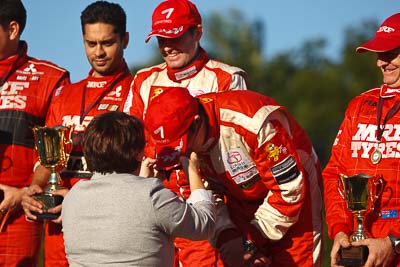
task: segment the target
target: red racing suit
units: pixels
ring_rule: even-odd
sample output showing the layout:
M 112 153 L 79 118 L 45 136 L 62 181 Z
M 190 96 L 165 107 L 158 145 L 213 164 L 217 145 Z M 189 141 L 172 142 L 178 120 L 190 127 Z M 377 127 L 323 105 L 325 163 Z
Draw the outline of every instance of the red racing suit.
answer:
M 133 78 L 126 64 L 123 64 L 119 70 L 113 75 L 98 78 L 92 77 L 93 70 L 90 71 L 88 77 L 81 81 L 61 88 L 55 92 L 46 121 L 46 125 L 51 126 L 61 125 L 74 127 L 72 138 L 73 144 L 73 148 L 66 166 L 60 173 L 64 187 L 70 188 L 81 179 L 90 179 L 92 174 L 87 169 L 86 161 L 83 156 L 81 143 L 84 131 L 92 119 L 97 115 L 110 111 L 122 111 Z M 44 259 L 45 267 L 58 266 L 56 267 L 69 266 L 66 258 L 62 230 L 62 226 L 49 221 L 46 225 L 45 240 L 45 255 Z
M 253 241 L 258 249 L 272 260 L 271 266 L 287 267 L 296 266 L 321 266 L 322 248 L 322 219 L 321 170 L 318 158 L 306 133 L 284 107 L 277 104 L 274 100 L 251 91 L 232 92 L 198 96 L 207 116 L 209 127 L 209 136 L 199 156 L 201 169 L 211 185 L 225 194 L 230 217 L 239 228 L 242 235 Z
M 325 205 L 326 209 L 326 219 L 329 237 L 333 239 L 338 232 L 342 231 L 350 236 L 355 230 L 356 224 L 355 219 L 346 207 L 345 202 L 339 193 L 338 186 L 339 173 L 349 176 L 362 173 L 372 176 L 382 176 L 384 183 L 383 191 L 375 203 L 373 211 L 367 213 L 364 223 L 365 231 L 373 238 L 383 238 L 391 234 L 400 237 L 400 222 L 399 218 L 400 204 L 400 187 L 398 181 L 400 174 L 400 112 L 395 113 L 393 117 L 389 117 L 385 123 L 382 122 L 392 107 L 400 101 L 400 89 L 389 88 L 385 85 L 380 88 L 374 88 L 354 98 L 349 104 L 346 110 L 344 119 L 340 127 L 332 148 L 331 157 L 323 172 Z M 381 142 L 377 141 L 377 117 L 380 97 L 383 101 L 380 126 L 384 126 Z M 382 159 L 376 164 L 372 163 L 371 156 L 377 146 L 382 153 Z M 400 266 L 400 256 L 397 256 L 392 266 Z
M 204 50 L 200 48 L 199 54 L 196 60 L 192 64 L 181 69 L 170 69 L 165 63 L 138 71 L 135 77 L 131 92 L 126 104 L 127 110 L 130 114 L 140 117 L 144 116 L 149 100 L 152 96 L 157 95 L 160 90 L 168 89 L 168 87 L 180 87 L 187 88 L 192 96 L 200 95 L 205 93 L 220 92 L 231 90 L 243 90 L 247 89 L 247 76 L 245 72 L 239 68 L 231 66 L 209 58 Z M 192 241 L 181 238 L 175 238 L 175 244 L 177 251 L 176 256 L 183 267 L 190 266 L 203 267 L 216 266 L 223 266 L 216 251 L 207 241 Z M 184 198 L 190 197 L 190 186 L 182 170 L 174 170 L 165 182 L 165 186 Z M 146 149 L 148 157 L 152 155 L 152 152 Z
M 34 138 L 32 128 L 37 125 L 43 126 L 50 102 L 52 92 L 58 87 L 69 83 L 69 73 L 65 70 L 50 62 L 33 58 L 27 55 L 27 44 L 22 40 L 17 55 L 0 61 L 0 183 L 9 186 L 20 188 L 30 185 L 34 167 L 37 157 L 34 147 Z M 41 242 L 42 228 L 42 223 L 36 222 L 29 222 L 25 221 L 24 211 L 20 210 L 12 212 L 5 225 L 3 232 L 0 232 L 0 266 L 12 267 L 17 266 L 36 266 Z

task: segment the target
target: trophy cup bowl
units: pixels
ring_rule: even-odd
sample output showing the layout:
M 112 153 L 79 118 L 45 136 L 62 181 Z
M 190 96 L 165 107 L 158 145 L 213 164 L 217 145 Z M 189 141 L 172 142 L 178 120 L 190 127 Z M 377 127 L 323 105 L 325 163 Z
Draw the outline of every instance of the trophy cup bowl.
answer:
M 48 212 L 49 209 L 62 203 L 63 197 L 59 195 L 53 195 L 52 192 L 61 188 L 61 178 L 57 172 L 57 168 L 65 166 L 69 156 L 69 152 L 71 151 L 71 140 L 72 130 L 71 126 L 66 127 L 62 126 L 48 127 L 47 126 L 41 127 L 38 126 L 33 128 L 35 143 L 35 148 L 38 153 L 40 163 L 51 171 L 47 186 L 45 189 L 43 194 L 35 194 L 34 196 L 37 200 L 41 201 L 44 206 L 44 213 L 32 212 L 38 219 L 56 219 L 61 213 L 56 214 Z
M 364 229 L 363 223 L 365 214 L 373 210 L 376 199 L 377 200 L 383 189 L 383 181 L 381 177 L 371 176 L 364 174 L 357 174 L 353 176 L 348 176 L 340 174 L 338 186 L 339 193 L 345 201 L 347 207 L 354 215 L 356 217 L 357 223 L 356 231 L 350 236 L 350 242 L 362 240 L 368 238 L 368 237 Z M 363 266 L 368 257 L 368 246 L 357 246 L 359 247 L 340 248 L 338 265 L 347 266 Z

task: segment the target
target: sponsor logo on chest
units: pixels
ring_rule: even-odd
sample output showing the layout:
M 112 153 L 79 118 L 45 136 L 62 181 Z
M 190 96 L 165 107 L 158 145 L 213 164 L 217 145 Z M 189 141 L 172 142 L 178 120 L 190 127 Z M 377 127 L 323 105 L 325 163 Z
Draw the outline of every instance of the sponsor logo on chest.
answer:
M 103 88 L 107 83 L 107 81 L 102 81 L 98 82 L 94 81 L 88 81 L 87 86 L 87 88 Z
M 8 81 L 10 82 L 6 82 L 1 86 L 0 87 L 0 108 L 3 109 L 24 109 L 26 108 L 27 96 L 23 94 L 24 89 L 29 88 L 29 82 L 19 81 Z
M 62 118 L 62 125 L 65 126 L 74 126 L 74 131 L 77 132 L 83 131 L 85 130 L 87 126 L 93 118 L 93 116 L 86 116 L 82 122 L 81 124 L 80 120 L 80 116 L 76 115 L 64 115 Z
M 376 138 L 377 132 L 377 126 L 374 124 L 363 124 L 359 123 L 357 131 L 351 138 L 351 143 L 350 148 L 352 153 L 350 157 L 357 158 L 359 157 L 364 158 L 369 158 L 370 156 L 377 147 L 382 154 L 382 158 L 400 158 L 400 124 L 386 124 L 383 132 L 382 139 L 383 142 L 378 142 Z M 340 140 L 340 132 L 338 138 Z

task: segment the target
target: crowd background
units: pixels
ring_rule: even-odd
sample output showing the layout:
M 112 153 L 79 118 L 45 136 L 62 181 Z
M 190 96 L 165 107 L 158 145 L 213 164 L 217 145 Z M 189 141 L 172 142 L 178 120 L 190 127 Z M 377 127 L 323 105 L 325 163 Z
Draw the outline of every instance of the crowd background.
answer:
M 211 57 L 246 70 L 250 78 L 250 89 L 260 92 L 274 98 L 288 109 L 306 130 L 310 137 L 324 167 L 329 157 L 332 144 L 347 105 L 351 98 L 368 89 L 381 84 L 381 74 L 375 66 L 375 53 L 355 54 L 355 47 L 372 37 L 381 20 L 374 18 L 366 18 L 343 29 L 339 54 L 334 57 L 326 52 L 329 45 L 328 40 L 323 36 L 307 40 L 302 43 L 294 43 L 292 48 L 265 58 L 264 54 L 265 30 L 266 26 L 263 22 L 250 20 L 238 9 L 232 9 L 224 13 L 216 13 L 204 14 L 204 35 L 202 44 Z M 141 68 L 162 62 L 158 52 L 154 46 L 154 55 L 145 62 L 131 66 L 132 73 Z M 324 266 L 329 266 L 329 256 L 331 241 L 325 236 L 325 243 Z M 129 50 L 135 51 L 135 43 L 131 43 Z M 135 23 L 135 18 L 129 18 L 129 23 Z M 128 65 L 130 59 L 127 55 Z

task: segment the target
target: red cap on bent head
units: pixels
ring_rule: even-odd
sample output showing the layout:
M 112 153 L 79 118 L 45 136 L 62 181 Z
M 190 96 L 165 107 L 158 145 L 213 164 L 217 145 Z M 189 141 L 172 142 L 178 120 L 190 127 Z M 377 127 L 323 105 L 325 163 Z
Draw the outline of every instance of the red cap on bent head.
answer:
M 356 48 L 356 52 L 360 53 L 365 51 L 380 52 L 386 52 L 394 49 L 400 47 L 400 12 L 391 16 L 384 21 L 377 30 L 374 38 L 368 41 Z
M 201 24 L 201 17 L 195 5 L 191 2 L 187 0 L 168 0 L 159 4 L 154 11 L 152 17 L 152 30 L 146 38 L 145 40 L 146 44 L 152 36 L 158 36 L 166 38 L 175 38 L 181 36 L 185 32 L 192 26 L 195 26 Z
M 151 100 L 147 109 L 144 121 L 145 126 L 151 134 L 152 138 L 155 143 L 157 163 L 157 168 L 161 169 L 173 166 L 179 163 L 179 159 L 186 151 L 188 130 L 199 110 L 197 99 L 191 96 L 186 88 L 172 87 L 172 88 L 156 90 L 158 95 L 150 96 Z

